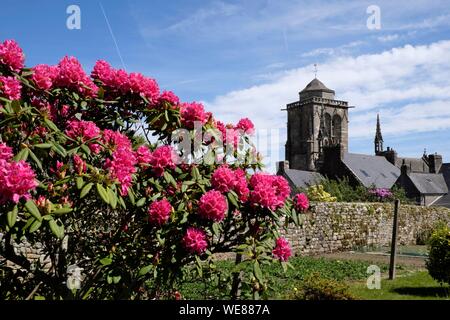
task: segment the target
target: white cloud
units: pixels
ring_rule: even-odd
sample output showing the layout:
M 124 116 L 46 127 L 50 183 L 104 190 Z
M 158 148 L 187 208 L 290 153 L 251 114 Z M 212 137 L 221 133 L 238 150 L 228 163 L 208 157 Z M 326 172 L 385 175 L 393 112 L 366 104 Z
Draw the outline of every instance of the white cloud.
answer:
M 318 78 L 328 86 L 336 91 L 336 99 L 346 100 L 357 107 L 350 112 L 350 138 L 359 138 L 372 136 L 376 112 L 381 111 L 384 123 L 383 128 L 385 134 L 405 135 L 414 132 L 423 132 L 450 129 L 450 58 L 450 41 L 440 41 L 429 45 L 415 46 L 408 45 L 379 53 L 362 55 L 355 57 L 348 56 L 333 58 L 321 64 Z M 281 128 L 283 133 L 286 125 L 286 114 L 280 110 L 288 103 L 298 100 L 298 92 L 313 78 L 312 65 L 304 67 L 285 71 L 266 83 L 241 90 L 233 91 L 217 97 L 208 104 L 208 108 L 215 113 L 218 118 L 235 123 L 241 117 L 249 116 L 258 128 Z M 275 152 L 281 152 L 286 137 L 282 137 L 279 147 Z
M 399 39 L 399 35 L 397 34 L 390 34 L 386 35 L 377 37 L 378 41 L 383 42 L 389 42 L 394 41 L 398 39 Z

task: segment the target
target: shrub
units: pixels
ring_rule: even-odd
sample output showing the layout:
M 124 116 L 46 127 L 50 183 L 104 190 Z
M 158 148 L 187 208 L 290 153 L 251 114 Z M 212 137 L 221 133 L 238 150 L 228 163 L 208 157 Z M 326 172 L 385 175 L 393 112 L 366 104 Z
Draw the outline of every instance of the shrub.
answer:
M 325 191 L 323 185 L 313 185 L 315 186 L 311 186 L 307 189 L 307 193 L 308 197 L 311 201 L 326 202 L 336 202 L 337 198 L 332 196 L 331 195 L 331 194 Z
M 302 300 L 353 300 L 356 298 L 351 295 L 349 291 L 349 287 L 343 283 L 332 279 L 327 279 L 322 277 L 319 272 L 312 273 L 304 279 L 300 286 L 294 294 L 293 299 Z
M 443 226 L 436 229 L 432 234 L 429 240 L 429 256 L 426 264 L 429 274 L 437 281 L 441 283 L 445 283 L 450 284 L 450 228 L 447 226 Z

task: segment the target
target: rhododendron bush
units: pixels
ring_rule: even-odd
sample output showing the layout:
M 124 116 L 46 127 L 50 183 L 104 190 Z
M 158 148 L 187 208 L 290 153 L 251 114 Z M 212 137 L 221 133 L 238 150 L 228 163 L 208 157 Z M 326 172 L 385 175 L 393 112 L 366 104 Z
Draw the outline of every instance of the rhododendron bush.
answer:
M 184 294 L 177 289 L 184 280 L 198 278 L 208 281 L 226 282 L 226 292 L 235 298 L 240 289 L 243 297 L 259 297 L 267 287 L 263 272 L 265 263 L 281 263 L 285 268 L 292 253 L 288 241 L 281 236 L 281 230 L 291 222 L 300 224 L 300 214 L 307 210 L 308 200 L 304 194 L 290 200 L 291 191 L 285 178 L 262 173 L 260 158 L 250 141 L 255 129 L 250 119 L 244 118 L 235 125 L 222 123 L 197 102 L 181 102 L 173 92 L 160 90 L 156 81 L 139 73 L 131 73 L 111 67 L 106 61 L 98 60 L 89 76 L 75 57 L 65 57 L 55 66 L 41 65 L 26 69 L 23 51 L 13 40 L 0 43 L 0 199 L 1 265 L 0 297 L 5 298 L 33 298 L 39 296 L 49 299 L 73 298 L 84 299 L 111 299 L 178 298 Z M 215 267 L 216 253 L 236 253 L 236 273 L 225 275 Z M 43 259 L 32 259 L 24 253 L 29 249 L 38 250 Z

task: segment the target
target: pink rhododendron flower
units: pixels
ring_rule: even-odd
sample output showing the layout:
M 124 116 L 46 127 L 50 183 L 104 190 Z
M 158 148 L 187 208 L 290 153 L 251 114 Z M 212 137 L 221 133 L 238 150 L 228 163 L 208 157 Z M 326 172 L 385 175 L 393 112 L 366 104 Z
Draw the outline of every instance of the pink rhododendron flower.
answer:
M 235 129 L 239 129 L 243 131 L 245 133 L 249 135 L 252 135 L 254 132 L 254 125 L 251 120 L 247 118 L 243 118 L 242 120 L 241 118 L 235 127 Z
M 301 212 L 305 212 L 309 207 L 309 201 L 307 196 L 303 193 L 299 193 L 295 195 L 293 201 L 294 199 L 294 206 L 297 211 Z
M 21 82 L 14 78 L 15 77 L 10 77 L 0 76 L 0 94 L 10 100 L 19 100 L 21 97 L 21 91 L 22 87 Z
M 202 195 L 199 201 L 198 210 L 199 215 L 203 218 L 215 221 L 222 221 L 224 218 L 227 211 L 227 203 L 226 199 L 220 192 L 215 190 L 211 190 Z
M 94 138 L 98 137 L 100 134 L 100 130 L 93 121 L 76 120 L 72 120 L 67 123 L 68 128 L 65 130 L 66 135 L 73 139 L 81 138 L 81 142 L 85 142 Z
M 247 181 L 245 171 L 239 168 L 234 171 L 234 173 L 236 177 L 236 183 L 234 187 L 234 190 L 238 196 L 240 201 L 245 202 L 247 201 L 249 196 L 250 190 L 249 190 Z
M 156 149 L 152 154 L 149 163 L 157 176 L 162 176 L 165 169 L 175 169 L 176 154 L 171 146 L 161 146 Z
M 30 165 L 26 162 L 22 160 L 18 162 L 14 161 L 10 162 L 1 159 L 0 164 L 0 203 L 4 203 L 8 201 L 12 201 L 18 203 L 21 198 L 30 199 L 30 191 L 35 189 L 38 184 L 35 178 L 35 174 Z
M 104 167 L 109 170 L 109 174 L 112 179 L 116 180 L 120 183 L 121 187 L 120 192 L 122 196 L 128 195 L 128 190 L 132 183 L 133 175 L 136 171 L 135 166 L 137 162 L 133 152 L 126 148 L 120 148 L 113 152 L 112 159 L 113 160 L 107 159 Z
M 164 106 L 165 103 L 169 104 L 171 108 L 177 108 L 180 102 L 179 98 L 171 91 L 163 91 L 163 92 L 158 99 L 158 102 Z
M 57 77 L 59 71 L 57 67 L 58 66 L 51 66 L 43 64 L 39 64 L 32 68 L 33 73 L 31 77 L 31 78 L 35 83 L 37 87 L 38 88 L 44 90 L 49 90 L 52 88 L 54 79 Z
M 111 86 L 112 83 L 115 76 L 115 72 L 113 68 L 111 67 L 109 63 L 103 60 L 97 60 L 91 73 L 91 77 L 95 79 L 99 80 L 105 84 L 107 86 Z
M 275 257 L 284 262 L 287 261 L 292 254 L 291 248 L 289 243 L 285 238 L 281 237 L 277 239 L 276 240 L 276 245 L 272 252 Z
M 126 148 L 131 150 L 132 146 L 130 139 L 124 134 L 120 133 L 119 131 L 115 131 L 107 129 L 106 128 L 103 132 L 103 143 L 108 146 L 112 149 L 114 150 L 120 148 Z
M 142 145 L 135 151 L 135 155 L 139 164 L 148 164 L 151 160 L 152 155 L 151 152 L 147 146 Z
M 275 210 L 283 206 L 286 199 L 289 196 L 290 192 L 289 184 L 287 182 L 283 177 L 265 174 L 257 173 L 252 176 L 250 180 L 250 185 L 253 189 L 250 193 L 250 201 L 255 205 L 260 205 L 271 210 Z
M 150 78 L 145 77 L 140 73 L 130 73 L 128 79 L 130 90 L 134 93 L 139 94 L 144 97 L 148 99 L 151 103 L 155 103 L 159 96 L 159 87 L 155 80 Z
M 150 206 L 149 209 L 149 222 L 153 224 L 158 226 L 162 225 L 168 221 L 171 213 L 172 211 L 172 207 L 168 200 L 164 199 L 161 199 L 163 200 L 153 202 Z
M 233 189 L 236 183 L 235 179 L 235 175 L 233 171 L 228 166 L 224 165 L 216 169 L 212 175 L 211 180 L 211 184 L 213 188 L 219 191 L 224 193 L 228 192 Z
M 187 250 L 188 252 L 196 254 L 202 254 L 206 249 L 208 245 L 204 231 L 201 230 L 193 227 L 189 228 L 188 228 L 186 233 L 182 240 L 184 246 Z
M 216 121 L 215 126 L 216 124 L 216 128 L 220 131 L 223 144 L 226 146 L 231 145 L 236 149 L 238 145 L 240 137 L 239 132 L 238 130 L 235 130 L 232 124 L 228 124 L 226 125 L 224 124 L 220 121 Z
M 181 113 L 181 119 L 182 125 L 189 129 L 194 129 L 194 122 L 198 122 L 203 125 L 207 122 L 208 118 L 208 114 L 206 113 L 202 104 L 195 102 L 190 103 L 182 103 L 180 107 Z
M 284 203 L 289 196 L 291 192 L 291 190 L 289 184 L 285 178 L 281 176 L 272 176 L 272 186 L 275 190 L 278 199 L 281 205 L 284 204 Z
M 79 155 L 75 154 L 73 157 L 74 167 L 77 174 L 81 174 L 86 172 L 87 168 L 86 163 Z
M 0 143 L 0 161 L 9 161 L 12 159 L 13 155 L 12 148 L 8 146 L 4 143 Z
M 92 97 L 97 95 L 98 88 L 86 74 L 78 60 L 74 57 L 68 57 L 66 56 L 59 62 L 58 67 L 58 73 L 54 81 L 55 85 L 59 87 L 63 87 L 71 89 L 77 91 L 85 96 Z
M 19 46 L 16 41 L 12 40 L 7 40 L 0 44 L 0 63 L 7 66 L 9 70 L 15 72 L 19 72 L 24 66 L 25 57 L 23 51 Z

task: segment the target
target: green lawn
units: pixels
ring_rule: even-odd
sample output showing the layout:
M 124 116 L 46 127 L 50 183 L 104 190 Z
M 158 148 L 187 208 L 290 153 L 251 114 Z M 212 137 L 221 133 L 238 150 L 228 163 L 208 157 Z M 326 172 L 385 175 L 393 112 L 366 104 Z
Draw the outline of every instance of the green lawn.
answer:
M 441 286 L 433 279 L 429 275 L 427 271 L 415 271 L 401 274 L 394 280 L 383 279 L 381 282 L 381 289 L 368 289 L 365 282 L 350 283 L 350 290 L 352 294 L 361 299 L 370 300 L 420 300 L 439 299 L 450 300 L 450 290 L 449 286 Z

